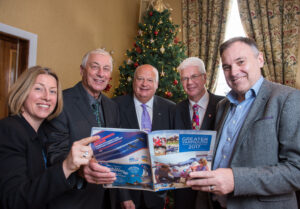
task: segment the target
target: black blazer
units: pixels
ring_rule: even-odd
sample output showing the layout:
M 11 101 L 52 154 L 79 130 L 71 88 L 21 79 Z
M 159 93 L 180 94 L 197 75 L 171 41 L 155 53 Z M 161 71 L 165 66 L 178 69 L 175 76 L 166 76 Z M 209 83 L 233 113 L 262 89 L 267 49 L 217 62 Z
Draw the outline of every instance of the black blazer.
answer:
M 97 123 L 96 118 L 91 107 L 90 107 L 87 93 L 83 87 L 81 81 L 72 88 L 63 91 L 64 107 L 62 113 L 56 118 L 52 120 L 47 128 L 48 142 L 48 158 L 51 163 L 54 164 L 61 161 L 68 154 L 70 147 L 74 141 L 90 136 L 92 127 L 98 126 Z M 56 199 L 52 203 L 51 207 L 57 209 L 81 209 L 83 208 L 88 209 L 103 208 L 104 192 L 102 186 L 91 184 L 87 184 L 83 189 L 74 189 Z M 119 127 L 119 112 L 117 104 L 102 94 L 101 101 L 106 127 Z
M 157 130 L 165 130 L 172 129 L 172 111 L 175 106 L 175 103 L 171 101 L 158 96 L 154 96 L 153 107 L 152 131 Z M 147 207 L 152 208 L 154 207 L 159 208 L 163 208 L 165 201 L 165 192 L 159 192 L 137 191 L 131 190 L 126 193 L 126 190 L 122 190 L 121 195 L 121 201 L 130 200 L 130 199 L 134 201 L 136 205 L 141 205 L 145 204 Z M 126 95 L 118 97 L 112 99 L 118 104 L 120 112 L 121 128 L 139 129 L 139 126 L 133 98 L 133 95 Z
M 174 119 L 174 129 L 192 129 L 192 120 L 190 116 L 189 105 L 189 100 L 187 99 L 177 104 L 175 108 Z M 175 190 L 174 196 L 175 204 L 175 209 L 183 209 L 181 208 L 190 209 L 194 209 L 195 207 L 195 203 L 196 199 L 197 191 L 187 188 L 189 189 L 185 189 Z M 209 92 L 209 102 L 207 108 L 201 127 L 202 130 L 214 130 L 214 125 L 216 112 L 216 108 L 219 101 L 223 99 L 225 97 L 221 96 L 215 95 Z M 204 192 L 203 195 L 205 195 Z
M 11 116 L 0 121 L 0 195 L 1 204 L 0 208 L 5 209 L 45 209 L 49 207 L 45 206 L 56 197 L 61 195 L 66 191 L 71 189 L 72 185 L 66 179 L 63 172 L 62 165 L 58 164 L 52 167 L 45 169 L 45 162 L 42 153 L 42 140 L 26 120 L 21 116 Z

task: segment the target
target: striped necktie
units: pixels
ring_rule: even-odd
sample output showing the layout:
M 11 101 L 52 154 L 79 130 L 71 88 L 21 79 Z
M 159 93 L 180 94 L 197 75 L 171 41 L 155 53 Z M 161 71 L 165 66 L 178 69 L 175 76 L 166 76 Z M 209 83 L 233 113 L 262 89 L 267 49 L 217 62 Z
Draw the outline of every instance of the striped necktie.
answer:
M 194 104 L 193 107 L 193 111 L 192 126 L 193 130 L 200 130 L 200 119 L 198 109 L 199 111 L 200 106 L 198 104 Z

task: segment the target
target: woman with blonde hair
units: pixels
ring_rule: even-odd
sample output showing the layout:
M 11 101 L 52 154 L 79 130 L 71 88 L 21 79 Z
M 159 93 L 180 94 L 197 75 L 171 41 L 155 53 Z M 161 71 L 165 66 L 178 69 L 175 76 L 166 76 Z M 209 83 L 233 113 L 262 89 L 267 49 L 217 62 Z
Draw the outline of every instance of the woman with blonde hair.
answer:
M 40 209 L 47 208 L 47 204 L 53 199 L 73 187 L 74 183 L 70 177 L 72 173 L 79 169 L 80 165 L 87 165 L 92 155 L 92 151 L 88 144 L 99 137 L 94 137 L 86 138 L 74 143 L 66 159 L 61 163 L 51 167 L 47 167 L 46 155 L 44 149 L 45 138 L 43 136 L 42 126 L 50 119 L 54 118 L 61 112 L 63 104 L 61 86 L 57 76 L 51 69 L 35 66 L 25 71 L 10 89 L 8 103 L 10 114 L 7 118 L 0 120 L 0 203 L 0 208 L 5 209 Z

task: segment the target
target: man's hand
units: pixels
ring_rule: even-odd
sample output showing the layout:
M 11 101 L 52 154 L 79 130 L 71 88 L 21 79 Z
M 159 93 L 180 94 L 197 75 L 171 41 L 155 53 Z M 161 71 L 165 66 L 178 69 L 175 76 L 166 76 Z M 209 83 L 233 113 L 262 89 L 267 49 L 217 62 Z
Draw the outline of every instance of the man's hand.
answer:
M 135 205 L 133 201 L 131 200 L 126 200 L 128 201 L 121 202 L 121 208 L 124 209 L 135 209 Z
M 234 179 L 232 169 L 228 168 L 219 168 L 219 169 L 211 171 L 205 171 L 191 172 L 189 175 L 189 180 L 187 181 L 187 185 L 192 186 L 192 189 L 207 192 L 211 192 L 218 195 L 224 195 L 233 192 L 234 188 Z
M 99 165 L 95 159 L 94 158 L 89 161 L 88 165 L 85 165 L 83 168 L 83 174 L 87 182 L 95 184 L 109 184 L 113 183 L 116 179 L 116 177 L 115 173 L 111 172 L 109 168 L 104 166 Z

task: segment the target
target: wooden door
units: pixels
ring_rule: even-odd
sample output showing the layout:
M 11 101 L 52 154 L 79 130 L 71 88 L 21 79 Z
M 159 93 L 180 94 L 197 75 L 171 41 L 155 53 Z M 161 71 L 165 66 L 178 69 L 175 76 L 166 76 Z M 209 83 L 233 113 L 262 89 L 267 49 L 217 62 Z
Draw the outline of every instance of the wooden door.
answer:
M 7 97 L 10 86 L 14 83 L 20 74 L 27 68 L 28 64 L 29 41 L 7 34 L 0 32 L 0 119 L 4 118 L 4 117 L 8 116 Z

